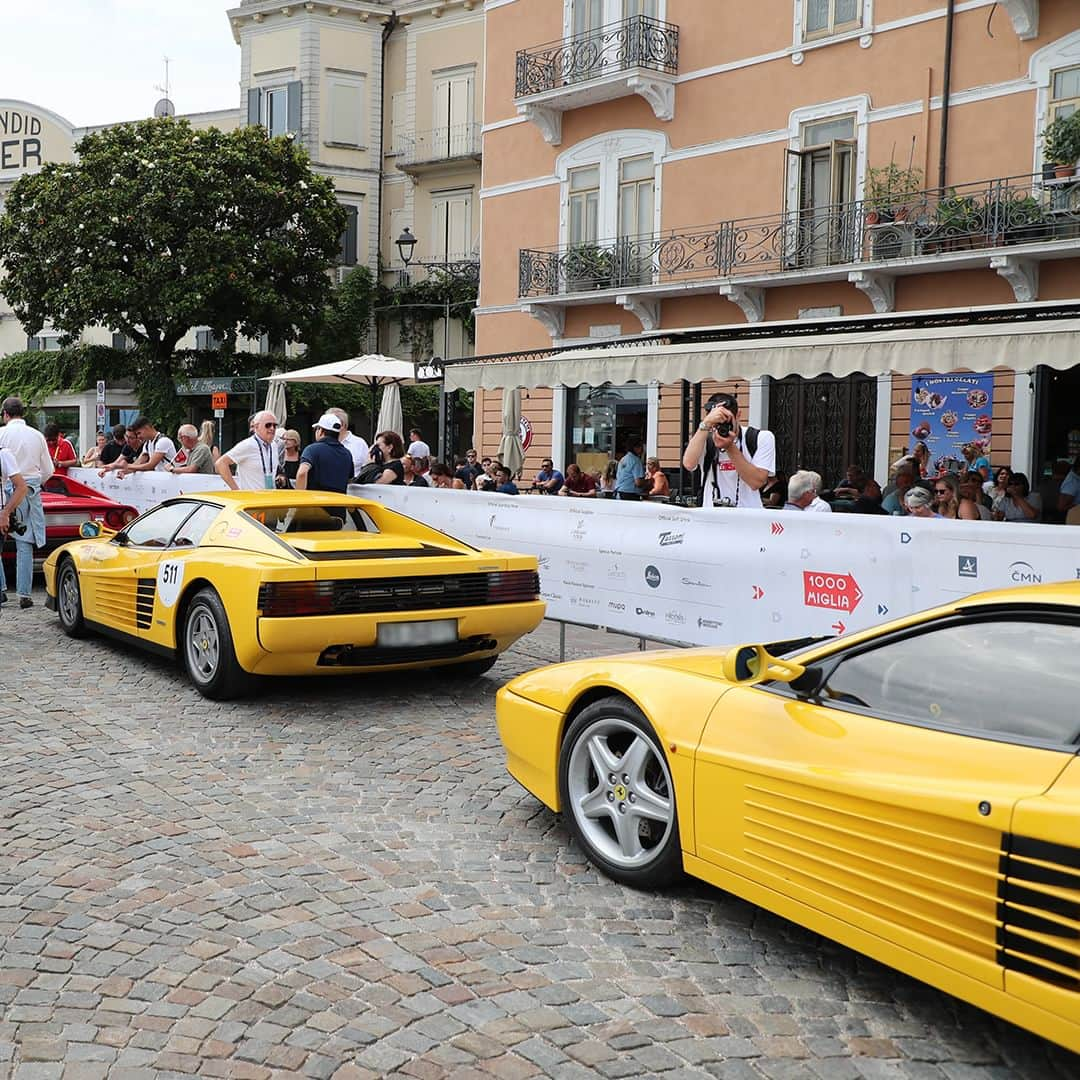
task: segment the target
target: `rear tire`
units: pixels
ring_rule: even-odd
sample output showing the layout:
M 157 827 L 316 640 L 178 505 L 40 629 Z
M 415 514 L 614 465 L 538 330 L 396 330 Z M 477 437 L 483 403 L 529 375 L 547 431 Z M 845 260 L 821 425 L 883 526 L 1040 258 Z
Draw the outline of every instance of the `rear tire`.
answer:
M 71 558 L 67 556 L 60 566 L 56 580 L 57 596 L 57 612 L 62 631 L 69 637 L 77 639 L 85 637 L 87 633 L 81 602 L 81 591 L 77 569 Z
M 558 770 L 559 797 L 567 826 L 588 857 L 604 874 L 630 887 L 648 889 L 670 885 L 682 877 L 682 858 L 673 780 L 659 740 L 645 715 L 625 698 L 613 696 L 592 703 L 579 714 L 567 730 L 559 755 Z
M 213 700 L 230 700 L 252 690 L 253 677 L 241 668 L 236 658 L 229 622 L 220 598 L 213 588 L 204 588 L 193 597 L 186 611 L 179 645 L 186 670 L 197 690 L 204 696 Z

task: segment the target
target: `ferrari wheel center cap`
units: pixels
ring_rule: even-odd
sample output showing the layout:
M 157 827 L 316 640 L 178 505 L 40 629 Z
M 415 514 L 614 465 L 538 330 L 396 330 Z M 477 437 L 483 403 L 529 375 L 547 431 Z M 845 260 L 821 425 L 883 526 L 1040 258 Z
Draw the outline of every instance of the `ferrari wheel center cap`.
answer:
M 628 790 L 624 784 L 619 783 L 614 786 L 614 794 L 617 800 L 621 802 L 626 801 Z

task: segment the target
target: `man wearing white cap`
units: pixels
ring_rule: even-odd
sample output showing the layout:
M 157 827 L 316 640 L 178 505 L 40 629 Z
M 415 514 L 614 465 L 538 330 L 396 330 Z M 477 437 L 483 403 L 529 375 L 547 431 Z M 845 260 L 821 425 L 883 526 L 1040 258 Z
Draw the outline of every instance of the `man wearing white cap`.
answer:
M 234 490 L 249 490 L 274 489 L 279 460 L 279 446 L 275 439 L 277 426 L 275 413 L 263 410 L 252 417 L 252 434 L 238 443 L 226 453 L 220 455 L 215 467 L 227 486 Z M 230 468 L 235 465 L 236 469 L 235 478 Z
M 332 412 L 326 412 L 314 426 L 316 441 L 303 450 L 297 472 L 295 487 L 300 490 L 326 491 L 344 494 L 353 475 L 353 456 L 339 440 L 343 427 L 342 420 Z

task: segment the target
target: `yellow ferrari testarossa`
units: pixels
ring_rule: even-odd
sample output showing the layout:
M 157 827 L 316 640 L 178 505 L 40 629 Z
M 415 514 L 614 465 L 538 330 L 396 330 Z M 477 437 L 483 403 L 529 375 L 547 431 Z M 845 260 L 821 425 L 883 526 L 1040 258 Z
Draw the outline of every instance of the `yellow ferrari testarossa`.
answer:
M 207 697 L 225 699 L 245 692 L 253 675 L 295 675 L 438 667 L 480 675 L 519 637 L 535 628 L 544 616 L 535 557 L 477 549 L 371 501 L 328 493 L 268 490 L 201 494 L 169 499 L 114 534 L 86 525 L 88 538 L 70 543 L 51 554 L 44 565 L 49 607 L 57 611 L 63 632 L 74 637 L 93 629 L 182 660 L 195 686 Z
M 498 692 L 497 719 L 510 773 L 563 819 L 592 862 L 613 878 L 637 887 L 661 886 L 683 870 L 1072 1049 L 1080 1046 L 1080 581 L 985 593 L 841 639 L 789 641 L 760 646 L 639 653 L 556 665 L 519 676 Z

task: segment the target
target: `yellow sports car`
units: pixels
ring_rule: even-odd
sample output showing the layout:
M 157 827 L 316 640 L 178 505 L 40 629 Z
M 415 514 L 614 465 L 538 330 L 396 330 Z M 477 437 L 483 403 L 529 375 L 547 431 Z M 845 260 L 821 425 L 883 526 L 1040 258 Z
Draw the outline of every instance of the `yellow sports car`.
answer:
M 500 652 L 538 625 L 544 615 L 535 557 L 474 548 L 368 500 L 326 493 L 270 490 L 200 494 L 167 500 L 114 534 L 95 524 L 84 526 L 85 539 L 69 543 L 50 555 L 44 566 L 49 607 L 57 611 L 62 630 L 73 638 L 92 628 L 182 660 L 195 686 L 207 697 L 225 699 L 246 691 L 253 675 L 344 673 L 409 668 L 452 667 L 459 673 L 480 674 L 492 666 Z
M 521 675 L 498 692 L 497 719 L 511 774 L 563 819 L 592 862 L 614 879 L 639 887 L 661 886 L 682 870 L 1080 1052 L 1080 637 L 1080 581 L 981 594 L 845 638 L 628 655 L 561 664 Z

